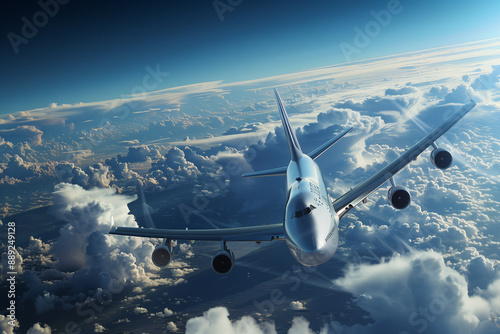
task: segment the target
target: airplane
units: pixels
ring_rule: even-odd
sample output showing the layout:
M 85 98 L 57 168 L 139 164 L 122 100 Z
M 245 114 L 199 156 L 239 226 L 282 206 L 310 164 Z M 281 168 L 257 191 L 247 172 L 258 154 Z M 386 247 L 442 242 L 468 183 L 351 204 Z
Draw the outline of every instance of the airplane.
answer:
M 172 240 L 198 240 L 221 241 L 221 248 L 214 256 L 211 264 L 214 271 L 222 275 L 230 272 L 235 262 L 235 255 L 227 246 L 227 241 L 252 241 L 259 243 L 263 241 L 284 240 L 294 258 L 304 266 L 317 266 L 331 259 L 337 251 L 339 240 L 339 221 L 349 211 L 360 203 L 366 203 L 368 196 L 389 180 L 391 185 L 387 193 L 388 201 L 395 209 L 402 210 L 410 205 L 411 195 L 407 189 L 395 183 L 394 176 L 429 147 L 433 148 L 429 158 L 435 167 L 443 170 L 450 167 L 453 159 L 450 152 L 437 146 L 435 142 L 473 108 L 476 104 L 472 99 L 440 125 L 400 156 L 382 169 L 335 200 L 329 196 L 322 174 L 315 160 L 354 128 L 347 129 L 307 154 L 302 151 L 290 122 L 284 105 L 276 87 L 274 90 L 290 154 L 290 161 L 287 166 L 243 174 L 242 177 L 261 177 L 282 175 L 286 176 L 287 190 L 284 218 L 282 223 L 255 226 L 213 229 L 194 229 L 190 230 L 123 227 L 112 227 L 109 234 L 163 239 L 162 243 L 156 247 L 152 254 L 152 263 L 161 268 L 166 267 L 172 259 Z

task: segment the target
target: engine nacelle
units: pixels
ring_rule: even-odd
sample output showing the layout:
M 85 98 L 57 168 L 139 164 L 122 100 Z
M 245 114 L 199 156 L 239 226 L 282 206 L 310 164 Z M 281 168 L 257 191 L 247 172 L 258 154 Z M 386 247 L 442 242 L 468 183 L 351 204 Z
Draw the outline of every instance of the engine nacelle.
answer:
M 438 168 L 441 169 L 446 169 L 450 167 L 452 163 L 453 159 L 451 153 L 448 151 L 442 148 L 437 148 L 431 152 L 430 159 L 433 165 Z
M 164 245 L 158 245 L 155 249 L 152 254 L 152 260 L 154 264 L 158 267 L 162 268 L 167 266 L 170 262 L 173 256 L 172 249 L 171 245 L 167 245 L 163 244 Z
M 388 199 L 392 206 L 396 209 L 402 210 L 409 206 L 411 202 L 411 196 L 408 190 L 403 187 L 399 186 L 395 186 L 397 187 L 391 187 L 388 192 Z
M 214 257 L 212 261 L 212 267 L 215 272 L 222 275 L 226 274 L 230 272 L 234 265 L 235 259 L 234 253 L 231 250 L 227 249 L 225 250 L 220 250 Z

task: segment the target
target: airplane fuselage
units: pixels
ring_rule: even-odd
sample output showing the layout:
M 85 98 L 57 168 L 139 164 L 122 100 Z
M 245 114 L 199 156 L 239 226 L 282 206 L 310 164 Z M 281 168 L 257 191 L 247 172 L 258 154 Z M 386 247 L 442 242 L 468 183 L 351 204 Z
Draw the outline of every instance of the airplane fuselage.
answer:
M 334 209 L 326 188 L 321 172 L 315 161 L 305 154 L 301 154 L 300 158 L 291 161 L 287 169 L 287 183 L 288 193 L 284 221 L 285 236 L 289 249 L 298 262 L 307 266 L 315 266 L 323 263 L 332 258 L 338 247 L 338 225 L 339 219 Z

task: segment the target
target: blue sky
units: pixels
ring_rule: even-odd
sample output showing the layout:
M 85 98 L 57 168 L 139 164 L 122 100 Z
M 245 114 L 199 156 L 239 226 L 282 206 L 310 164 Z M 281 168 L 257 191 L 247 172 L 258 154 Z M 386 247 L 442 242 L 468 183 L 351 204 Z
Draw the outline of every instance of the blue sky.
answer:
M 158 89 L 207 81 L 222 80 L 229 82 L 259 78 L 347 62 L 339 46 L 343 42 L 354 45 L 355 26 L 363 30 L 369 22 L 375 20 L 369 12 L 385 10 L 392 1 L 316 1 L 312 3 L 302 0 L 268 2 L 243 0 L 230 11 L 224 12 L 222 21 L 211 1 L 161 1 L 142 3 L 135 1 L 123 1 L 119 3 L 74 0 L 60 6 L 57 14 L 50 18 L 26 44 L 20 44 L 16 54 L 7 35 L 13 33 L 22 36 L 23 16 L 33 23 L 33 16 L 42 9 L 38 3 L 16 2 L 2 3 L 1 14 L 2 39 L 1 58 L 1 114 L 47 106 L 52 102 L 64 103 L 89 102 L 117 98 L 130 93 L 134 87 L 141 84 L 149 66 L 171 74 L 159 85 Z M 368 45 L 352 56 L 353 61 L 497 37 L 500 27 L 498 1 L 441 1 L 437 2 L 401 0 L 399 6 L 400 12 L 392 16 L 389 24 L 371 39 Z

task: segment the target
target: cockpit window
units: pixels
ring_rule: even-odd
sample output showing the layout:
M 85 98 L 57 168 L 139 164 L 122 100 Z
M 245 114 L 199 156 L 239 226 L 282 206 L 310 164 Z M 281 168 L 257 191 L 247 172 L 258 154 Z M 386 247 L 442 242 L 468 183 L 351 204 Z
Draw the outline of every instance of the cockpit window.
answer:
M 297 211 L 293 213 L 292 214 L 292 218 L 299 218 L 306 215 L 310 214 L 316 207 L 312 205 L 308 205 L 310 206 L 302 210 Z

